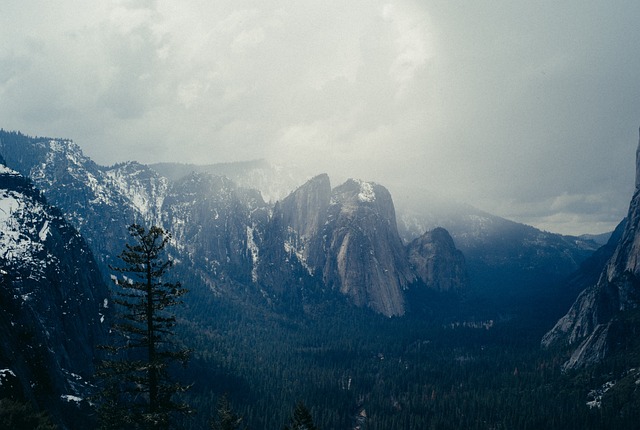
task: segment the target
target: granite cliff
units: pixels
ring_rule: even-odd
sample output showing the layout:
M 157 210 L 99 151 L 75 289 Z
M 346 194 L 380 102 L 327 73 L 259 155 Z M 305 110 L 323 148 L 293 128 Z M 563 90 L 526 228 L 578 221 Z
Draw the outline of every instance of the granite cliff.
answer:
M 565 370 L 578 368 L 599 362 L 614 350 L 625 335 L 627 315 L 640 306 L 640 150 L 636 158 L 636 187 L 630 205 L 624 229 L 613 254 L 605 265 L 596 283 L 583 290 L 569 310 L 542 339 L 542 346 L 546 348 L 554 346 L 569 346 L 572 352 L 570 358 L 562 365 Z

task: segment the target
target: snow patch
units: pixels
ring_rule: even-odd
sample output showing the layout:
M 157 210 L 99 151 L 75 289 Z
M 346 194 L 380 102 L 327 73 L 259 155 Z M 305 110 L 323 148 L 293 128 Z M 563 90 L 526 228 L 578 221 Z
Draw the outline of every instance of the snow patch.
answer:
M 135 209 L 141 214 L 144 219 L 151 223 L 157 224 L 161 224 L 160 214 L 163 203 L 169 187 L 169 183 L 167 179 L 162 177 L 152 175 L 147 177 L 148 172 L 134 163 L 129 163 L 110 170 L 106 172 L 106 177 L 110 180 L 111 184 L 119 193 L 127 198 Z
M 10 219 L 12 215 L 16 210 L 20 208 L 20 203 L 13 195 L 5 193 L 0 200 L 0 223 L 5 222 Z
M 601 408 L 602 404 L 602 399 L 605 393 L 609 391 L 617 383 L 614 381 L 609 381 L 604 383 L 601 387 L 590 391 L 588 395 L 589 401 L 586 402 L 586 404 L 590 409 L 597 408 Z
M 9 375 L 16 377 L 15 373 L 10 369 L 6 368 L 8 369 L 0 369 L 0 386 L 2 386 L 4 381 L 8 378 Z
M 0 164 L 0 174 L 7 175 L 15 176 L 19 176 L 19 173 L 12 169 L 11 169 L 6 166 L 2 164 Z
M 254 239 L 254 228 L 247 225 L 247 247 L 251 254 L 253 266 L 252 269 L 252 280 L 255 284 L 258 280 L 257 267 L 259 259 L 259 249 Z
M 61 399 L 65 401 L 70 403 L 71 402 L 80 403 L 83 399 L 79 397 L 72 395 L 60 395 Z
M 373 184 L 371 183 L 359 180 L 356 180 L 360 187 L 360 191 L 358 195 L 358 199 L 362 202 L 373 202 L 377 199 L 374 191 Z
M 44 242 L 49 234 L 50 230 L 49 221 L 47 220 L 45 220 L 44 224 L 40 231 L 38 235 L 39 235 L 40 241 Z
M 10 262 L 23 266 L 34 263 L 34 256 L 44 248 L 42 243 L 35 241 L 39 230 L 34 227 L 46 216 L 42 206 L 25 198 L 22 194 L 12 191 L 0 190 L 0 257 Z

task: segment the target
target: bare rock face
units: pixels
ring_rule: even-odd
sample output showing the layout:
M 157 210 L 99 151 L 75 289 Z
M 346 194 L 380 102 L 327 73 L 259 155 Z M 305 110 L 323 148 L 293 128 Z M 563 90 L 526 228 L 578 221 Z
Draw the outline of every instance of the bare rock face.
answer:
M 407 310 L 408 291 L 413 284 L 422 285 L 437 292 L 459 292 L 466 280 L 466 266 L 461 252 L 457 250 L 450 235 L 443 229 L 436 229 L 415 240 L 409 247 L 404 247 L 397 230 L 395 210 L 390 192 L 378 184 L 351 179 L 331 191 L 328 175 L 321 175 L 312 179 L 275 206 L 272 222 L 278 222 L 280 234 L 284 239 L 284 248 L 289 253 L 280 259 L 291 262 L 297 260 L 327 288 L 341 293 L 357 306 L 366 307 L 387 316 L 404 315 Z
M 418 278 L 429 288 L 438 292 L 460 292 L 465 286 L 467 279 L 467 275 L 464 256 L 456 247 L 450 234 L 444 228 L 437 228 L 427 232 L 410 243 L 408 247 L 408 257 L 411 265 Z
M 460 275 L 455 267 L 447 274 L 446 261 L 458 261 L 451 240 L 438 232 L 425 236 L 413 249 L 413 268 L 397 229 L 395 208 L 389 193 L 383 186 L 353 179 L 332 190 L 327 174 L 313 178 L 273 206 L 266 203 L 258 191 L 245 188 L 225 177 L 212 175 L 207 166 L 188 173 L 193 166 L 181 166 L 172 181 L 148 167 L 132 161 L 105 168 L 93 162 L 71 141 L 31 137 L 0 131 L 0 149 L 9 165 L 30 178 L 52 203 L 56 205 L 87 240 L 105 279 L 127 240 L 127 226 L 133 222 L 160 225 L 172 233 L 170 251 L 175 262 L 177 276 L 190 279 L 194 291 L 242 300 L 246 294 L 263 302 L 290 310 L 300 309 L 301 303 L 332 292 L 342 293 L 353 304 L 390 316 L 405 314 L 411 285 L 427 284 L 436 291 L 448 291 L 456 288 Z
M 358 306 L 368 307 L 387 316 L 403 315 L 406 311 L 403 291 L 415 280 L 415 276 L 410 269 L 403 246 L 397 230 L 394 206 L 389 192 L 380 185 L 351 179 L 333 190 L 330 204 L 327 210 L 327 220 L 317 236 L 309 255 L 309 264 L 322 274 L 323 283 L 349 297 L 352 302 Z
M 542 339 L 542 346 L 546 348 L 556 345 L 570 345 L 575 347 L 570 359 L 564 364 L 564 369 L 574 369 L 598 362 L 604 358 L 621 333 L 617 333 L 624 324 L 618 324 L 624 317 L 624 312 L 638 308 L 640 304 L 640 223 L 640 179 L 636 176 L 636 190 L 631 201 L 626 224 L 621 238 L 613 255 L 607 263 L 597 283 L 583 291 L 578 297 L 570 309 Z M 637 157 L 637 176 L 640 176 L 640 157 Z
M 640 160 L 640 141 L 637 149 L 636 152 L 636 171 L 635 186 L 636 190 L 640 189 L 640 164 L 638 160 Z M 640 131 L 639 129 L 639 133 L 640 135 Z
M 328 175 L 324 174 L 315 177 L 308 181 L 276 205 L 274 212 L 274 217 L 281 216 L 283 225 L 289 230 L 285 242 L 286 246 L 297 250 L 301 259 L 306 260 L 309 255 L 309 244 L 316 236 L 326 221 L 331 200 L 331 187 Z
M 74 422 L 77 415 L 68 414 L 65 398 L 81 399 L 90 392 L 88 382 L 94 371 L 93 363 L 95 347 L 106 340 L 107 326 L 103 319 L 111 313 L 108 306 L 110 296 L 93 256 L 83 238 L 64 218 L 58 209 L 49 205 L 40 191 L 25 177 L 3 165 L 0 159 L 0 391 L 4 396 L 33 402 L 37 407 L 53 411 L 53 418 L 68 428 L 87 428 Z
M 239 188 L 229 179 L 204 173 L 194 173 L 175 182 L 169 189 L 162 206 L 163 216 L 163 225 L 172 232 L 175 247 L 203 278 L 209 280 L 209 286 L 215 290 L 219 284 L 228 279 L 246 283 L 256 282 L 256 266 L 260 256 L 260 234 L 268 216 L 268 210 L 258 191 Z

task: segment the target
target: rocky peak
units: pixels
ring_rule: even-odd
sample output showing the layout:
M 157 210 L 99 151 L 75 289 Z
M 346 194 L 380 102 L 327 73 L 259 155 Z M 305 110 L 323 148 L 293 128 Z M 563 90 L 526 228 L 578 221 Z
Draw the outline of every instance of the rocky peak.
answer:
M 612 256 L 607 263 L 596 284 L 585 289 L 578 297 L 569 310 L 542 339 L 542 347 L 549 347 L 555 345 L 572 345 L 574 349 L 570 358 L 564 365 L 565 369 L 577 368 L 600 361 L 609 353 L 619 335 L 616 331 L 619 319 L 624 318 L 623 312 L 640 307 L 640 194 L 638 174 L 640 170 L 640 158 L 637 158 L 636 189 L 630 205 L 625 226 L 622 235 Z
M 390 193 L 386 188 L 378 184 L 355 179 L 348 179 L 345 183 L 335 188 L 332 193 L 331 198 L 331 204 L 339 209 L 342 214 L 348 215 L 358 210 L 366 209 L 389 221 L 397 231 L 395 209 L 394 204 Z
M 161 211 L 163 202 L 168 190 L 169 184 L 167 179 L 159 175 L 147 166 L 136 162 L 127 162 L 115 165 L 105 170 L 106 177 L 110 180 L 112 186 L 129 200 L 145 222 L 158 225 L 161 219 Z
M 640 128 L 639 131 L 639 139 L 638 146 L 636 152 L 636 169 L 635 188 L 636 190 L 640 189 Z
M 233 279 L 237 281 L 249 283 L 256 280 L 255 268 L 259 257 L 259 235 L 268 215 L 268 210 L 258 191 L 241 188 L 228 178 L 204 173 L 193 173 L 171 184 L 162 206 L 163 226 L 173 234 L 173 244 L 180 253 L 185 262 L 189 262 L 207 283 L 211 286 L 221 279 Z
M 331 197 L 331 187 L 329 178 L 327 174 L 321 174 L 311 179 L 288 196 L 279 203 L 279 207 L 283 217 L 283 225 L 290 227 L 302 240 L 307 240 L 315 235 L 325 221 L 327 209 L 329 205 Z
M 465 260 L 462 252 L 457 249 L 449 232 L 443 228 L 437 228 L 423 234 L 421 237 L 417 238 L 408 245 L 408 257 L 413 269 L 420 280 L 424 283 L 427 288 L 440 292 L 460 292 L 465 286 L 467 279 Z
M 326 222 L 315 239 L 309 262 L 321 274 L 325 285 L 337 290 L 348 297 L 356 306 L 365 306 L 388 316 L 403 315 L 406 310 L 403 292 L 415 278 L 410 269 L 402 243 L 398 233 L 395 218 L 395 211 L 390 193 L 380 185 L 351 179 L 332 190 L 331 202 L 327 210 Z
M 103 317 L 106 313 L 109 294 L 91 252 L 78 232 L 66 222 L 59 210 L 48 205 L 43 195 L 25 177 L 4 166 L 0 166 L 0 300 L 3 316 L 0 320 L 0 368 L 7 369 L 19 382 L 21 394 L 41 406 L 48 406 L 62 417 L 64 408 L 61 398 L 68 397 L 79 398 L 86 395 L 88 377 L 92 376 L 95 345 L 104 341 Z

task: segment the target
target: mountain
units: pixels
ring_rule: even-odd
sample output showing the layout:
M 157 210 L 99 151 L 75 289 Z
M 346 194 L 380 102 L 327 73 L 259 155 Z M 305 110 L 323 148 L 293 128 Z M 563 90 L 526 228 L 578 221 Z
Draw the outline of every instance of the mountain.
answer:
M 596 234 L 583 234 L 579 236 L 579 238 L 585 240 L 594 242 L 601 246 L 607 244 L 612 234 L 612 232 L 606 232 L 608 233 Z
M 260 190 L 263 197 L 267 202 L 274 203 L 281 200 L 300 185 L 308 177 L 297 168 L 290 166 L 285 167 L 272 164 L 263 159 L 249 161 L 221 163 L 203 165 L 172 163 L 158 163 L 149 165 L 150 168 L 172 181 L 176 181 L 192 173 L 204 173 L 216 176 L 224 176 L 235 182 L 238 186 Z
M 327 174 L 318 176 L 273 205 L 266 203 L 258 190 L 239 185 L 227 177 L 212 174 L 213 166 L 207 166 L 183 175 L 191 167 L 176 165 L 164 165 L 172 179 L 161 176 L 156 170 L 135 162 L 122 163 L 108 167 L 99 166 L 84 155 L 73 141 L 44 138 L 30 138 L 17 133 L 2 132 L 0 136 L 0 153 L 4 154 L 8 164 L 31 178 L 53 204 L 61 208 L 68 219 L 85 237 L 98 259 L 105 279 L 109 277 L 109 266 L 118 263 L 115 259 L 126 243 L 127 226 L 132 223 L 158 224 L 174 235 L 169 248 L 176 262 L 177 274 L 187 277 L 198 289 L 238 300 L 251 296 L 269 306 L 300 307 L 300 301 L 323 291 L 339 294 L 357 306 L 369 308 L 386 316 L 403 315 L 406 311 L 406 291 L 418 279 L 409 261 L 406 248 L 398 234 L 394 204 L 390 194 L 382 185 L 352 179 L 332 190 Z M 237 166 L 226 165 L 217 169 L 231 173 L 245 183 L 265 166 L 261 163 L 249 163 L 250 172 L 246 176 L 239 175 Z M 412 252 L 440 252 L 441 247 L 422 248 Z M 429 278 L 423 285 L 431 286 L 434 280 Z
M 472 296 L 488 302 L 494 311 L 504 307 L 523 306 L 534 296 L 540 296 L 541 292 L 553 300 L 554 295 L 566 293 L 555 288 L 561 281 L 579 268 L 581 263 L 601 245 L 601 237 L 573 237 L 546 232 L 481 211 L 468 205 L 457 203 L 425 193 L 399 192 L 394 198 L 398 234 L 406 246 L 427 232 L 442 226 L 449 232 L 457 248 L 464 254 L 467 277 L 465 289 L 472 292 Z M 275 204 L 274 217 L 288 213 L 298 218 L 282 221 L 291 229 L 285 241 L 290 249 L 299 252 L 298 261 L 308 265 L 311 232 L 326 221 L 324 209 L 314 209 L 319 205 L 328 205 L 331 188 L 328 176 L 320 175 L 288 194 L 295 179 L 304 176 L 276 168 L 263 161 L 202 166 L 167 163 L 151 167 L 173 178 L 180 178 L 192 171 L 204 171 L 230 174 L 236 183 L 248 184 L 265 194 L 286 195 Z M 557 318 L 558 313 L 551 312 L 549 318 Z M 574 296 L 563 300 L 560 304 L 573 300 Z M 308 216 L 315 217 L 306 224 Z M 317 193 L 314 187 L 322 187 Z M 305 232 L 302 228 L 312 229 Z
M 387 189 L 378 184 L 351 179 L 332 190 L 328 176 L 324 174 L 311 179 L 275 205 L 273 219 L 278 224 L 283 243 L 289 254 L 288 261 L 294 261 L 300 264 L 326 288 L 346 296 L 357 306 L 370 308 L 386 316 L 404 315 L 409 307 L 407 303 L 407 294 L 420 278 L 423 282 L 421 287 L 439 291 L 447 282 L 462 290 L 466 284 L 464 260 L 456 249 L 448 234 L 425 234 L 422 241 L 423 245 L 412 248 L 413 266 L 409 256 L 407 247 L 403 245 L 397 230 L 394 204 Z M 437 260 L 438 272 L 429 267 L 427 261 Z M 455 273 L 461 276 L 445 282 L 445 276 Z M 448 236 L 448 241 L 444 247 L 439 245 L 442 236 Z M 447 252 L 457 255 L 455 259 L 440 256 Z M 450 274 L 443 266 L 451 262 Z
M 108 167 L 99 166 L 84 155 L 76 144 L 68 140 L 28 137 L 18 133 L 2 132 L 0 136 L 0 153 L 5 155 L 8 165 L 31 178 L 53 204 L 61 208 L 69 220 L 86 238 L 97 258 L 105 278 L 127 240 L 125 227 L 134 222 L 157 224 L 174 233 L 173 250 L 183 274 L 218 293 L 235 295 L 256 294 L 271 304 L 288 296 L 291 305 L 304 289 L 339 291 L 355 304 L 369 307 L 386 315 L 402 315 L 406 310 L 405 296 L 410 284 L 420 281 L 440 291 L 444 287 L 415 274 L 417 261 L 413 247 L 413 262 L 409 261 L 407 246 L 426 232 L 441 226 L 450 232 L 454 244 L 465 255 L 466 289 L 491 304 L 486 310 L 494 312 L 516 300 L 524 303 L 543 288 L 550 289 L 575 270 L 598 246 L 592 241 L 549 233 L 482 212 L 469 206 L 446 204 L 437 201 L 432 205 L 421 195 L 405 196 L 398 213 L 387 189 L 371 183 L 350 181 L 332 190 L 327 175 L 320 175 L 272 204 L 265 202 L 255 187 L 283 194 L 296 175 L 279 170 L 262 161 L 201 166 L 170 164 L 147 166 L 134 162 L 123 163 Z M 361 187 L 374 187 L 375 201 L 363 201 Z M 232 175 L 236 180 L 223 179 L 212 171 Z
M 554 301 L 554 295 L 565 293 L 556 288 L 561 281 L 579 268 L 581 263 L 607 240 L 603 237 L 583 236 L 579 237 L 567 236 L 546 232 L 487 213 L 465 204 L 461 204 L 431 193 L 400 189 L 393 195 L 398 232 L 404 244 L 408 244 L 428 231 L 441 227 L 449 232 L 456 246 L 464 255 L 468 281 L 466 288 L 473 296 L 489 303 L 493 311 L 515 306 L 526 307 L 532 297 L 544 294 Z M 178 179 L 192 172 L 205 172 L 226 175 L 239 185 L 260 190 L 267 201 L 277 201 L 281 205 L 285 200 L 300 205 L 298 211 L 304 207 L 302 196 L 291 198 L 299 180 L 306 176 L 292 168 L 275 167 L 262 159 L 250 162 L 224 163 L 203 166 L 172 163 L 155 164 L 150 167 L 171 179 Z M 308 258 L 309 248 L 307 243 L 304 249 L 304 258 Z M 327 176 L 325 183 L 325 193 L 330 193 Z M 548 316 L 552 319 L 557 318 L 555 311 Z M 299 223 L 291 227 L 297 232 Z M 564 298 L 559 305 L 568 301 Z M 324 214 L 323 209 L 316 214 Z
M 256 243 L 260 241 L 258 235 L 267 221 L 269 210 L 258 191 L 240 188 L 228 178 L 199 173 L 193 173 L 171 184 L 168 189 L 162 205 L 162 226 L 172 233 L 174 240 L 172 244 L 180 265 L 185 265 L 192 271 L 199 274 L 209 288 L 218 293 L 223 292 L 226 279 L 245 284 L 257 282 L 255 267 L 259 256 L 259 251 Z
M 458 248 L 462 251 L 469 262 L 491 269 L 500 270 L 519 268 L 523 270 L 542 270 L 551 275 L 565 276 L 576 270 L 581 262 L 599 248 L 600 244 L 590 237 L 567 236 L 545 231 L 490 214 L 468 205 L 442 201 L 429 208 L 428 196 L 423 197 L 418 195 L 413 197 L 412 201 L 402 200 L 400 204 L 399 229 L 404 240 L 408 242 L 419 236 L 425 231 L 439 226 L 445 228 L 452 236 Z
M 579 368 L 599 362 L 627 343 L 625 339 L 629 338 L 629 321 L 635 319 L 635 312 L 640 304 L 640 158 L 640 143 L 639 141 L 636 163 L 637 167 L 636 186 L 625 223 L 621 224 L 613 235 L 609 249 L 613 249 L 613 243 L 617 242 L 615 249 L 601 271 L 597 281 L 581 292 L 569 310 L 542 339 L 542 346 L 546 348 L 557 346 L 568 346 L 572 352 L 570 358 L 562 365 L 565 370 Z
M 455 246 L 454 241 L 448 231 L 440 227 L 425 233 L 411 242 L 408 246 L 409 261 L 419 279 L 433 290 L 441 292 L 460 292 L 466 285 L 468 281 L 468 274 L 466 270 L 465 258 L 462 252 Z
M 63 424 L 70 424 L 71 416 L 65 416 L 65 411 L 76 406 L 89 393 L 88 380 L 93 375 L 94 353 L 97 345 L 105 341 L 104 317 L 108 312 L 109 294 L 90 250 L 82 237 L 65 219 L 60 211 L 48 205 L 42 194 L 25 177 L 0 163 L 0 367 L 3 378 L 13 377 L 11 384 L 0 383 L 2 396 L 32 402 L 41 408 L 57 412 L 55 418 Z
M 122 180 L 124 173 L 132 165 L 122 165 L 114 167 L 111 172 L 95 163 L 83 154 L 79 146 L 72 141 L 46 138 L 30 138 L 19 133 L 4 132 L 0 134 L 0 152 L 9 166 L 31 180 L 45 195 L 49 202 L 63 211 L 66 218 L 87 240 L 106 276 L 110 265 L 116 264 L 117 258 L 127 240 L 126 226 L 142 218 L 139 202 L 144 201 L 143 197 L 133 199 L 127 194 L 129 185 L 123 185 Z M 144 211 L 150 214 L 151 208 Z
M 309 247 L 309 242 L 313 237 L 317 236 L 320 230 L 327 221 L 327 212 L 331 202 L 332 191 L 329 176 L 325 174 L 323 174 L 311 179 L 290 194 L 280 202 L 276 204 L 276 208 L 274 212 L 281 214 L 282 222 L 295 233 L 302 243 L 295 245 L 301 248 L 304 259 L 308 258 Z
M 377 184 L 351 179 L 333 190 L 326 211 L 326 221 L 311 244 L 309 263 L 321 274 L 324 284 L 349 297 L 355 305 L 369 307 L 387 316 L 405 314 L 405 299 L 403 293 L 415 279 L 415 274 L 411 271 L 404 247 L 398 234 L 395 219 L 395 211 L 390 193 L 383 187 Z
M 491 314 L 528 315 L 536 321 L 550 323 L 556 320 L 576 296 L 577 292 L 568 291 L 562 282 L 582 265 L 601 245 L 589 237 L 566 236 L 544 231 L 485 212 L 466 204 L 461 204 L 426 193 L 399 193 L 398 210 L 398 230 L 406 244 L 421 236 L 424 232 L 439 227 L 445 228 L 454 240 L 455 245 L 464 255 L 468 274 L 467 297 L 471 307 L 469 312 L 489 318 Z

